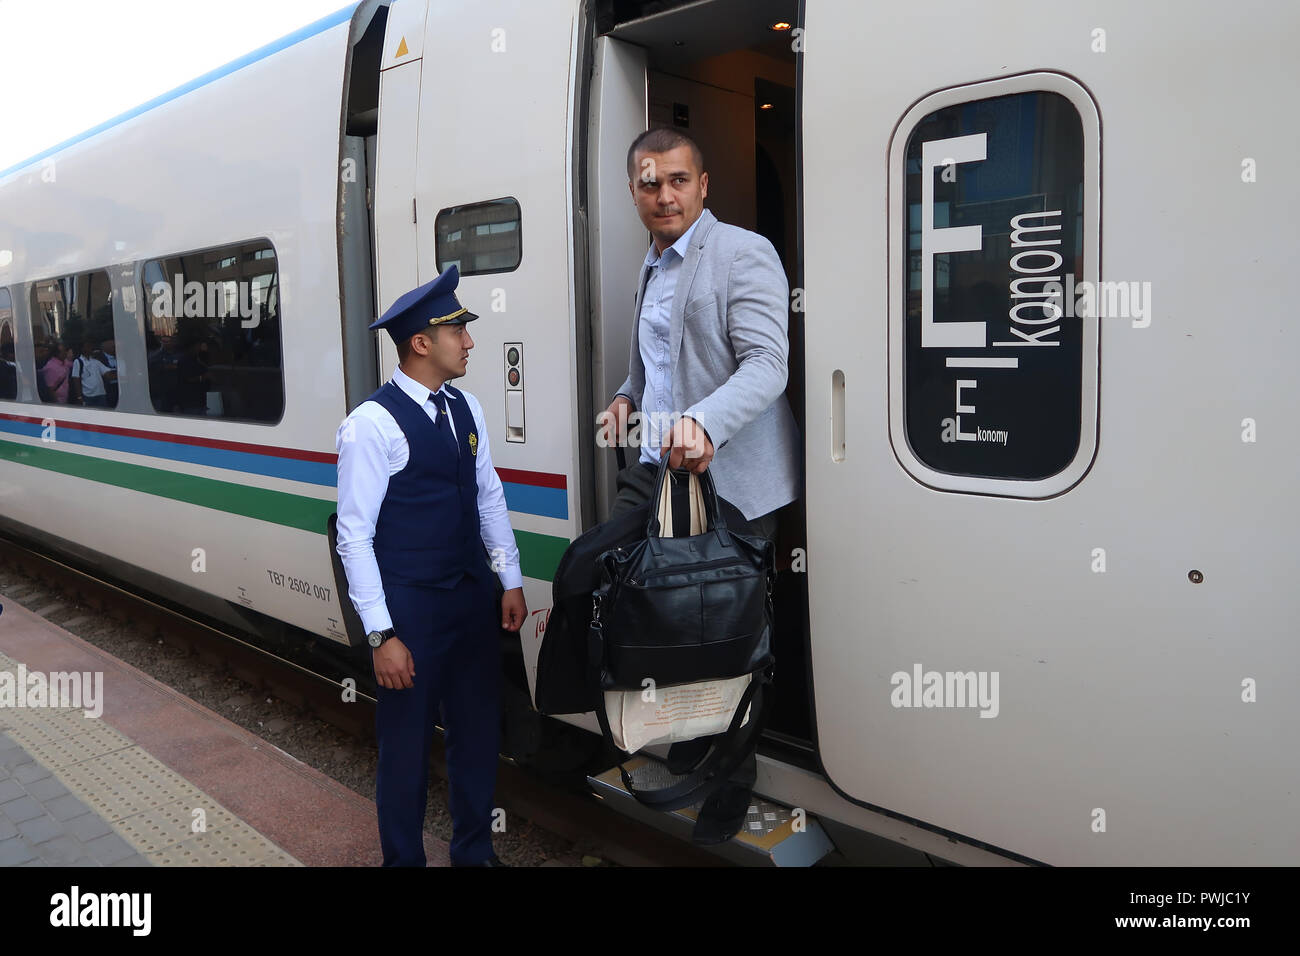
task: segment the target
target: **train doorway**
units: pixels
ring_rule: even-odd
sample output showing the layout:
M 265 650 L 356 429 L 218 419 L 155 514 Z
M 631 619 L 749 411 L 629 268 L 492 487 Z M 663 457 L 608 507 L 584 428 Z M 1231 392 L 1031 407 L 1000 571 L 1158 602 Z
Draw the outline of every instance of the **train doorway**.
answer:
M 645 128 L 663 126 L 680 129 L 700 145 L 709 179 L 706 205 L 720 221 L 761 233 L 772 242 L 784 266 L 790 288 L 788 399 L 802 431 L 804 423 L 804 333 L 802 303 L 802 267 L 798 223 L 798 103 L 796 81 L 800 41 L 795 0 L 719 0 L 682 4 L 666 0 L 638 3 L 609 0 L 597 4 L 587 128 L 586 179 L 591 307 L 591 403 L 596 412 L 604 408 L 626 376 L 636 278 L 649 241 L 627 189 L 626 152 L 631 140 Z M 804 502 L 800 499 L 783 511 L 778 539 L 776 689 L 763 750 L 783 759 L 816 769 L 810 703 Z M 607 518 L 613 498 L 617 467 L 613 453 L 597 448 L 592 463 L 595 520 Z

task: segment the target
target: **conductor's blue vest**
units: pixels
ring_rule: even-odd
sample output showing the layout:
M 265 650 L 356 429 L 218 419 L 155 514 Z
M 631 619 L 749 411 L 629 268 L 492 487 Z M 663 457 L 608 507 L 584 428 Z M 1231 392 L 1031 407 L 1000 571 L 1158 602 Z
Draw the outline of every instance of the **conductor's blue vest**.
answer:
M 478 440 L 475 422 L 462 393 L 448 385 L 444 386 L 460 452 L 458 459 L 450 455 L 449 446 L 425 411 L 391 380 L 369 397 L 391 414 L 407 439 L 409 455 L 405 468 L 392 475 L 376 523 L 373 545 L 384 588 L 394 585 L 430 588 L 453 588 L 467 573 L 481 580 L 491 575 L 480 533 L 475 453 Z

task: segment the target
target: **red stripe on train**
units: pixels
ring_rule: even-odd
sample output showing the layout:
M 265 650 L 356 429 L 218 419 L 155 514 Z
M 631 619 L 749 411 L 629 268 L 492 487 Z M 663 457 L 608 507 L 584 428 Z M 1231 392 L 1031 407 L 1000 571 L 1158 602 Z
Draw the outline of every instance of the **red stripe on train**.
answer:
M 567 489 L 567 479 L 565 475 L 503 468 L 497 467 L 496 471 L 501 480 L 505 482 L 561 489 Z
M 57 427 L 203 447 L 329 464 L 337 464 L 337 454 L 205 438 L 63 420 L 54 420 Z M 24 416 L 0 413 L 0 419 L 43 425 L 47 419 L 31 416 Z

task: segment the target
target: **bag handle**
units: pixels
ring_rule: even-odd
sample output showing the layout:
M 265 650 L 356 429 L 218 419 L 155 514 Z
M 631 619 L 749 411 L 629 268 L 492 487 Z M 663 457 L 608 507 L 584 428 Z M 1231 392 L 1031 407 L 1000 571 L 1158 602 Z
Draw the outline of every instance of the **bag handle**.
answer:
M 751 674 L 751 680 L 736 708 L 723 740 L 713 746 L 705 760 L 686 778 L 668 787 L 650 791 L 638 790 L 621 760 L 618 764 L 624 787 L 641 804 L 652 809 L 670 811 L 693 805 L 705 799 L 721 786 L 743 762 L 756 745 L 766 717 L 766 699 L 762 689 L 771 680 L 770 667 Z M 594 618 L 588 632 L 588 657 L 590 677 L 594 686 L 600 686 L 600 669 L 603 658 L 603 630 L 599 619 L 600 591 L 594 597 Z M 596 704 L 595 711 L 604 738 L 614 749 L 624 752 L 615 744 L 603 699 Z M 752 709 L 749 721 L 742 726 L 746 713 Z
M 696 536 L 706 533 L 709 529 L 707 523 L 707 507 L 704 499 L 699 476 L 692 473 L 688 475 L 689 536 Z M 658 519 L 660 528 L 667 532 L 662 537 L 676 537 L 672 517 L 672 499 L 669 482 L 664 482 L 658 504 Z
M 654 492 L 650 497 L 651 502 L 660 502 L 659 508 L 650 508 L 646 531 L 646 537 L 652 552 L 659 556 L 662 552 L 656 540 L 661 537 L 672 537 L 671 506 L 671 490 L 668 484 L 668 455 L 661 456 Z M 701 476 L 690 475 L 699 483 L 700 493 L 699 502 L 722 547 L 730 548 L 732 544 L 729 530 L 722 513 L 712 476 L 707 467 Z M 670 529 L 666 535 L 661 532 L 664 527 Z M 668 507 L 663 504 L 664 498 L 668 497 Z

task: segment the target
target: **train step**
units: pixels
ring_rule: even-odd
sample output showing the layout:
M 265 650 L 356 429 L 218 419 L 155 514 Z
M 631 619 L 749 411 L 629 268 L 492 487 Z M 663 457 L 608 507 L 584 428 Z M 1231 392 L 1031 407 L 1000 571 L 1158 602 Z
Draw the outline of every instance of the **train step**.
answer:
M 793 867 L 811 866 L 835 848 L 815 818 L 767 800 L 754 794 L 746 821 L 735 837 L 725 843 L 705 848 L 740 865 Z M 587 778 L 597 795 L 611 802 L 623 813 L 679 838 L 689 842 L 700 804 L 670 812 L 657 811 L 643 806 L 625 789 L 617 766 L 598 775 Z M 635 757 L 624 764 L 638 789 L 652 790 L 668 786 L 684 778 L 670 772 L 662 762 L 646 757 Z

